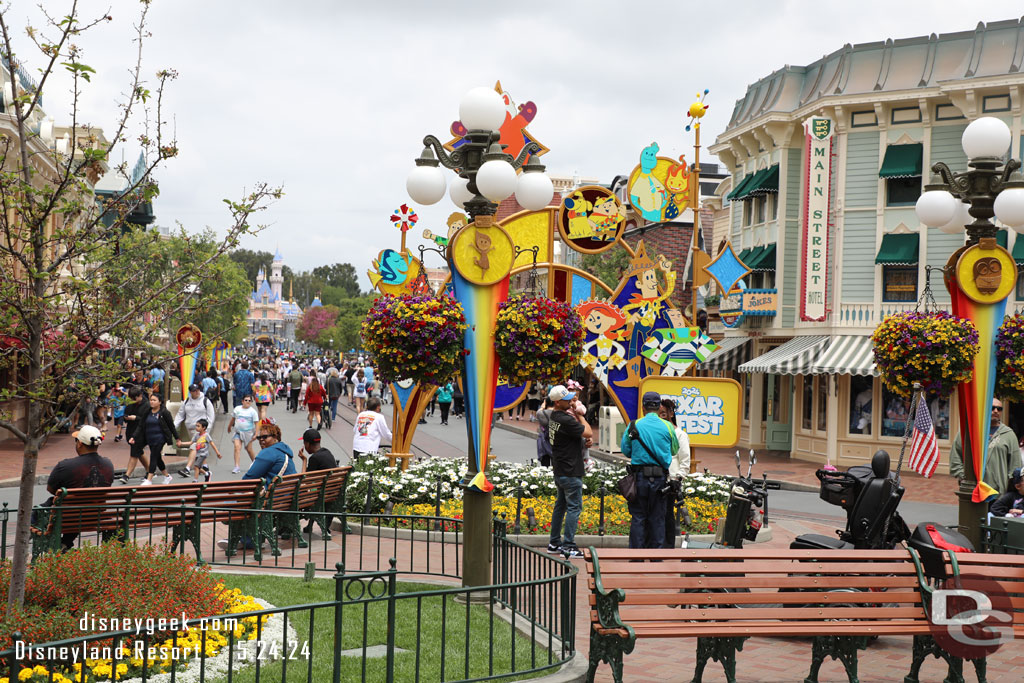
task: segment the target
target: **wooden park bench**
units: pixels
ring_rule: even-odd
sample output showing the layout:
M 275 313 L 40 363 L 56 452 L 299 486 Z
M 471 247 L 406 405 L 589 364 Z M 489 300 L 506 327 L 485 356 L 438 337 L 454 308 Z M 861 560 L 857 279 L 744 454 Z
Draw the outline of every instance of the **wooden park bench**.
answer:
M 264 507 L 263 479 L 248 480 L 145 486 L 102 487 L 58 490 L 50 507 L 35 507 L 35 517 L 32 525 L 33 557 L 46 552 L 58 552 L 62 549 L 61 537 L 66 534 L 99 533 L 104 541 L 119 535 L 125 539 L 132 538 L 131 530 L 171 528 L 173 532 L 172 551 L 191 541 L 198 562 L 204 563 L 200 549 L 202 524 L 214 522 L 229 523 L 229 535 L 239 539 L 243 534 L 251 538 L 258 538 L 259 511 Z M 258 546 L 253 555 L 258 560 L 262 558 Z
M 914 636 L 912 666 L 905 683 L 913 683 L 924 660 L 931 654 L 947 661 L 950 681 L 962 681 L 963 660 L 940 649 L 933 638 L 926 610 L 928 595 L 921 587 L 917 566 L 908 551 L 754 549 L 618 549 L 584 550 L 590 591 L 591 621 L 588 681 L 592 681 L 600 661 L 610 664 L 615 682 L 623 681 L 623 655 L 633 651 L 637 638 L 697 638 L 694 682 L 700 682 L 709 658 L 722 663 L 728 681 L 735 682 L 736 654 L 750 636 L 813 638 L 810 670 L 805 682 L 815 682 L 826 656 L 842 661 L 850 681 L 857 682 L 857 654 L 876 636 Z M 1024 564 L 1018 558 L 979 554 L 957 554 L 962 574 L 981 573 L 999 580 L 1008 593 L 1024 593 Z M 1018 635 L 1024 635 L 1024 611 L 1014 611 L 1013 626 Z M 985 659 L 972 660 L 980 679 L 984 681 Z
M 327 539 L 331 538 L 329 519 L 332 513 L 340 518 L 345 511 L 346 499 L 346 490 L 348 477 L 352 470 L 351 466 L 346 466 L 325 470 L 328 474 L 324 484 L 309 507 L 303 507 L 299 509 L 311 513 L 308 517 L 320 527 L 322 538 Z

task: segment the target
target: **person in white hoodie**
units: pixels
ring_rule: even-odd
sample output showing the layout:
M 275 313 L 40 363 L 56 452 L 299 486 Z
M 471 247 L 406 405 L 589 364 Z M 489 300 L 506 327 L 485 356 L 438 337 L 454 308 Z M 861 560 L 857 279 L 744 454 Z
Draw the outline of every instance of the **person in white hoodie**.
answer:
M 663 398 L 659 410 L 659 416 L 673 425 L 679 448 L 673 456 L 669 466 L 669 480 L 670 484 L 682 477 L 686 477 L 690 472 L 691 455 L 688 435 L 677 425 L 676 414 L 677 404 L 671 399 Z M 665 548 L 674 548 L 679 534 L 676 521 L 676 491 L 671 495 L 666 508 L 665 531 Z
M 174 419 L 174 426 L 177 431 L 183 423 L 189 431 L 188 440 L 194 434 L 197 421 L 205 418 L 211 430 L 215 420 L 216 411 L 212 401 L 202 392 L 199 384 L 191 384 L 189 394 L 180 406 Z
M 384 415 L 380 413 L 381 402 L 379 398 L 371 397 L 367 401 L 367 408 L 358 414 L 353 426 L 353 442 L 352 451 L 354 459 L 366 454 L 378 451 L 383 437 L 390 442 L 392 438 L 392 433 L 387 424 Z

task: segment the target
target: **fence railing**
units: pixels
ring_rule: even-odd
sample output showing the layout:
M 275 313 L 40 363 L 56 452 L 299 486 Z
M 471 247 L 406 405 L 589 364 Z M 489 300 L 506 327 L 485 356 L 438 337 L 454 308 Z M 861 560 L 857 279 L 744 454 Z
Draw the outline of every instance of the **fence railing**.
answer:
M 993 517 L 989 520 L 983 517 L 980 521 L 980 528 L 982 543 L 981 553 L 1024 554 L 1024 520 Z
M 404 585 L 397 580 L 402 574 L 458 575 L 461 565 L 424 564 L 414 558 L 424 555 L 428 543 L 461 549 L 461 533 L 460 519 L 387 515 L 357 515 L 341 514 L 341 525 L 351 524 L 352 534 L 338 532 L 353 564 L 334 564 L 334 600 L 191 620 L 186 625 L 198 633 L 191 643 L 195 651 L 178 652 L 180 660 L 145 655 L 167 645 L 166 634 L 128 630 L 93 633 L 57 642 L 25 644 L 17 640 L 0 655 L 0 674 L 16 680 L 20 669 L 40 665 L 73 681 L 88 681 L 86 667 L 75 669 L 70 664 L 97 652 L 122 653 L 120 660 L 112 653 L 109 664 L 112 673 L 123 663 L 128 675 L 146 681 L 159 674 L 170 673 L 170 680 L 233 681 L 386 681 L 403 680 L 480 681 L 518 678 L 562 667 L 575 657 L 575 611 L 577 570 L 572 564 L 507 539 L 505 520 L 494 520 L 492 585 L 477 587 L 441 587 L 424 590 L 422 585 Z M 256 625 L 240 637 L 229 627 L 222 641 L 211 625 L 230 619 L 252 623 Z M 367 561 L 378 548 L 390 552 L 399 538 L 410 547 L 382 561 Z M 371 553 L 353 551 L 365 540 Z M 210 564 L 231 564 L 210 558 Z

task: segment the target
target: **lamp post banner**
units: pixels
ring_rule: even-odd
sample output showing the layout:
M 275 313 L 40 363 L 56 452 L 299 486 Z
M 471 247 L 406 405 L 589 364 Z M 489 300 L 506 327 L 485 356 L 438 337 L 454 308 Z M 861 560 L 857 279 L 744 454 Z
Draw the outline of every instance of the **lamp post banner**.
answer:
M 833 159 L 832 154 L 832 139 L 834 128 L 832 120 L 824 117 L 811 117 L 803 122 L 806 140 L 804 172 L 803 225 L 801 263 L 802 279 L 801 283 L 800 318 L 804 321 L 824 321 L 827 316 L 827 275 L 828 243 L 830 228 L 830 196 Z

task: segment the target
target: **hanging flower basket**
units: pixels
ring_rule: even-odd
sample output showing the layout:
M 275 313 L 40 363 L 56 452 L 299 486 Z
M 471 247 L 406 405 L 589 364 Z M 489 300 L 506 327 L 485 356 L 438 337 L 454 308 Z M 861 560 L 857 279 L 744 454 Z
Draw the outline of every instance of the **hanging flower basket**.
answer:
M 461 304 L 446 296 L 386 296 L 377 299 L 368 312 L 362 324 L 361 335 L 366 349 L 374 356 L 379 374 L 387 381 L 411 379 L 420 384 L 440 385 L 451 380 L 458 373 L 464 346 L 465 318 Z
M 537 381 L 543 383 L 563 383 L 577 365 L 582 352 L 583 331 L 579 315 L 570 304 L 550 299 L 516 296 L 500 305 L 495 330 L 495 346 L 501 374 L 512 385 L 521 385 L 528 381 Z
M 1024 316 L 1019 314 L 1005 318 L 1000 328 L 995 341 L 997 365 L 997 378 L 996 395 L 1002 398 L 1016 402 L 1024 401 Z
M 913 383 L 917 382 L 931 395 L 945 396 L 952 392 L 957 384 L 971 378 L 973 360 L 978 350 L 978 332 L 971 321 L 943 312 L 919 312 L 915 311 L 887 316 L 872 335 L 875 359 L 883 384 L 896 394 L 909 398 L 913 390 Z

